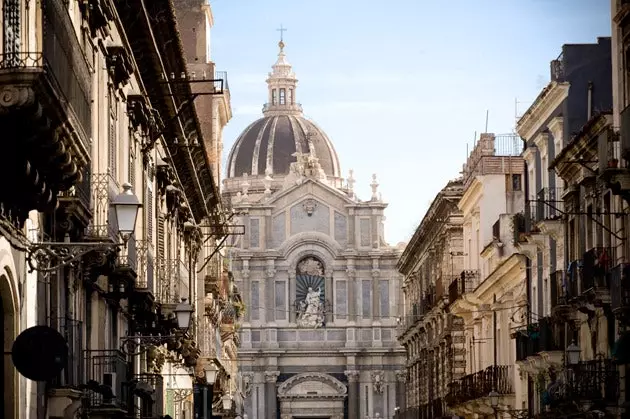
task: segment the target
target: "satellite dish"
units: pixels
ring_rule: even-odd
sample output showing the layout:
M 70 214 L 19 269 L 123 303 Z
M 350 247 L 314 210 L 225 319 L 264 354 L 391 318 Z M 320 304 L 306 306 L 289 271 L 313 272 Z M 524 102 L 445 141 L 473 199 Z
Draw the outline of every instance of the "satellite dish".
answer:
M 67 343 L 63 336 L 56 330 L 48 326 L 35 326 L 25 330 L 17 336 L 12 347 L 12 360 L 15 367 L 22 376 L 34 381 L 47 381 L 56 377 L 67 365 L 69 352 Z

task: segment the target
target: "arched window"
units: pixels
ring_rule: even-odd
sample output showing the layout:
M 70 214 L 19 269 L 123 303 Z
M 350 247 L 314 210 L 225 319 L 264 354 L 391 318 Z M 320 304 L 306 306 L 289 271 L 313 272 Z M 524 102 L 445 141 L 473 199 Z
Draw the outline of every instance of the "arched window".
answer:
M 288 91 L 288 103 L 291 105 L 295 104 L 294 103 L 294 99 L 293 90 L 291 87 Z
M 297 322 L 298 326 L 316 328 L 324 325 L 326 312 L 325 311 L 325 268 L 323 263 L 318 259 L 312 256 L 308 256 L 300 261 L 297 265 L 296 270 L 296 298 Z
M 281 88 L 280 91 L 280 105 L 285 105 L 286 103 L 285 98 L 285 94 L 286 90 L 283 88 Z
M 272 91 L 272 105 L 276 105 L 277 103 L 277 91 L 278 90 L 274 89 Z

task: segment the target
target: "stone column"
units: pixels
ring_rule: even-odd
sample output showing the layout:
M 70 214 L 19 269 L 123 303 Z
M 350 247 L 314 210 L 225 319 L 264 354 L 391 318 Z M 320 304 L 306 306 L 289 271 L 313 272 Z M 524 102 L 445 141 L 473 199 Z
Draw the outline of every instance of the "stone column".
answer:
M 279 375 L 279 371 L 265 371 L 265 418 L 276 418 L 278 409 L 277 404 L 277 388 L 276 383 Z
M 396 370 L 396 407 L 399 407 L 401 412 L 405 412 L 406 408 L 406 375 L 407 377 L 406 371 L 402 370 Z
M 360 412 L 360 404 L 359 406 L 360 397 L 359 371 L 355 370 L 347 370 L 343 373 L 348 377 L 348 418 L 359 418 Z

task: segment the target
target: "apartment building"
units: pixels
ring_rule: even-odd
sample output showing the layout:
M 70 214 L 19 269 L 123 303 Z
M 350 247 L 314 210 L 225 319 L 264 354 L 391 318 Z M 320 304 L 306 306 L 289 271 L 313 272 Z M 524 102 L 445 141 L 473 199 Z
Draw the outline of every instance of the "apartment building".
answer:
M 220 149 L 220 131 L 229 118 L 229 98 L 225 74 L 218 78 L 213 72 L 194 77 L 187 66 L 185 48 L 177 35 L 179 31 L 173 3 L 167 0 L 115 2 L 108 0 L 30 2 L 22 0 L 6 0 L 3 5 L 4 27 L 0 59 L 1 125 L 11 159 L 0 169 L 7 180 L 0 189 L 0 250 L 3 274 L 0 278 L 0 304 L 3 314 L 2 340 L 4 344 L 0 407 L 3 417 L 118 417 L 155 418 L 169 412 L 167 388 L 173 366 L 185 373 L 198 412 L 204 417 L 235 413 L 236 393 L 222 355 L 215 358 L 218 346 L 230 346 L 236 339 L 222 326 L 238 319 L 238 290 L 228 283 L 216 295 L 217 304 L 208 309 L 206 289 L 222 281 L 217 271 L 197 271 L 209 259 L 217 266 L 214 242 L 230 232 L 219 200 L 217 155 L 211 148 Z M 224 101 L 223 116 L 210 123 L 196 96 L 208 96 L 214 102 Z M 206 316 L 214 310 L 227 315 Z

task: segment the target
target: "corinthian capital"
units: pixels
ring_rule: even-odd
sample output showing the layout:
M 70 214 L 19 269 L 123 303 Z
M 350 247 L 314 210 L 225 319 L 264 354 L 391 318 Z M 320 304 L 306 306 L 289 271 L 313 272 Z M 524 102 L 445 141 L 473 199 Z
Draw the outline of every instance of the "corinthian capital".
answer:
M 269 383 L 273 383 L 277 382 L 278 376 L 279 378 L 280 372 L 278 371 L 265 371 L 264 376 L 265 374 L 265 381 Z
M 402 383 L 406 382 L 407 376 L 407 372 L 404 370 L 396 370 L 395 372 L 397 381 Z
M 357 382 L 359 379 L 360 372 L 357 370 L 345 370 L 344 373 L 348 379 L 349 382 Z

